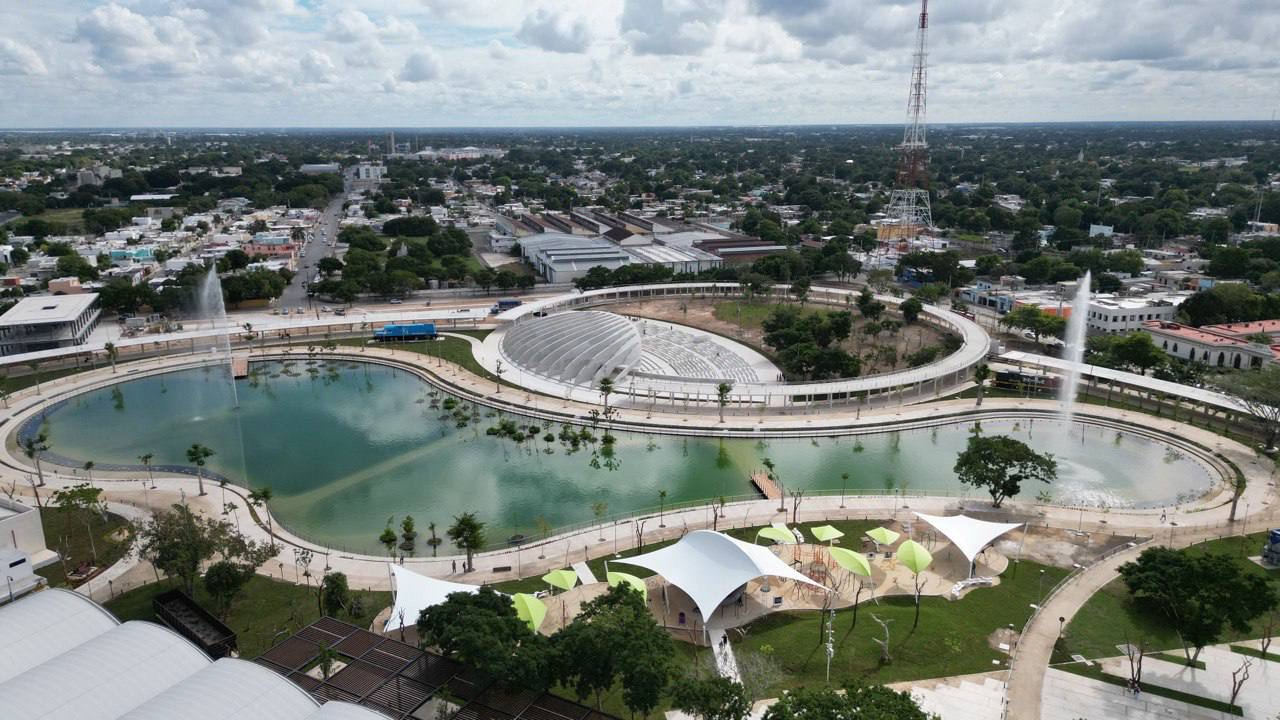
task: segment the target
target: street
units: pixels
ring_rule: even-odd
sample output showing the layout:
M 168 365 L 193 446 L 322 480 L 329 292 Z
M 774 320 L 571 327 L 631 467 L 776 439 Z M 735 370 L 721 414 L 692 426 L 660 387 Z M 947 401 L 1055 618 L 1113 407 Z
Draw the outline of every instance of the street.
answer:
M 330 244 L 336 242 L 345 194 L 335 198 L 324 211 L 314 230 L 308 234 L 300 253 L 297 270 L 297 274 L 274 305 L 282 311 L 292 311 L 299 307 L 307 307 L 307 292 L 304 284 L 312 281 L 318 270 L 316 266 L 320 258 L 336 255 L 336 247 Z

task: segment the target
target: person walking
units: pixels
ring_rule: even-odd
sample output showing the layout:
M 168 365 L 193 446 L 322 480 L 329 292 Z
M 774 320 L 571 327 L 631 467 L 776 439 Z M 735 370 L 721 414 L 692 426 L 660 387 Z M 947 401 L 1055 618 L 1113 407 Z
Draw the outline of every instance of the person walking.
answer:
M 452 564 L 452 573 L 455 574 L 457 573 L 457 561 L 453 559 Z

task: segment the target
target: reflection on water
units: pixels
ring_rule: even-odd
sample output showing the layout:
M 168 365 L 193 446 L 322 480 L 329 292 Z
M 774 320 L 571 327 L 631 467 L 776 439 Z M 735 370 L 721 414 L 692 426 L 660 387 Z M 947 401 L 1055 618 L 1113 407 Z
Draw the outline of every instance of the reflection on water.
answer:
M 491 411 L 446 397 L 407 372 L 378 365 L 302 360 L 254 364 L 251 377 L 238 382 L 240 408 L 237 412 L 225 375 L 194 370 L 135 380 L 75 398 L 48 415 L 53 450 L 63 456 L 99 463 L 136 463 L 140 453 L 155 453 L 155 464 L 185 464 L 185 449 L 197 441 L 214 449 L 209 468 L 252 486 L 271 485 L 273 513 L 294 532 L 336 546 L 377 553 L 376 537 L 391 516 L 414 515 L 420 528 L 433 521 L 443 527 L 459 512 L 477 511 L 495 539 L 519 532 L 533 537 L 539 517 L 554 526 L 593 519 L 592 503 L 605 502 L 611 514 L 657 506 L 659 489 L 668 491 L 667 503 L 749 494 L 748 474 L 769 457 L 787 488 L 839 490 L 846 472 L 849 490 L 958 491 L 952 467 L 974 423 L 864 436 L 810 439 L 725 440 L 619 433 L 610 448 L 602 443 L 603 432 L 518 419 L 522 442 L 485 434 L 500 421 Z M 1139 436 L 1080 424 L 1067 433 L 1056 420 L 985 420 L 981 432 L 1011 434 L 1059 458 L 1059 481 L 1052 486 L 1023 487 L 1026 498 L 1047 492 L 1057 502 L 1120 505 L 1164 502 L 1208 490 L 1210 476 L 1200 465 L 1167 446 Z

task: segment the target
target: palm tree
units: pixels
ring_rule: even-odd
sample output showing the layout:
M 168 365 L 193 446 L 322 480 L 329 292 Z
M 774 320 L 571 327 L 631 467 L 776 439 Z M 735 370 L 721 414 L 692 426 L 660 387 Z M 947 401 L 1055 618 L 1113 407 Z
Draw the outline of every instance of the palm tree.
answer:
M 318 667 L 322 674 L 324 681 L 328 680 L 338 656 L 336 652 L 331 645 L 325 643 L 321 648 L 317 658 Z
M 22 448 L 24 453 L 27 458 L 34 461 L 39 482 L 37 487 L 42 487 L 46 484 L 43 476 L 40 458 L 40 454 L 49 450 L 50 446 L 47 431 L 41 430 L 35 438 L 29 437 L 23 441 Z
M 727 382 L 722 382 L 717 385 L 716 389 L 719 408 L 719 422 L 724 424 L 724 409 L 727 404 L 729 395 L 732 389 L 732 384 Z
M 27 362 L 27 366 L 31 371 L 35 378 L 36 390 L 37 395 L 41 394 L 40 378 L 38 370 L 40 365 L 39 361 L 33 360 Z
M 771 459 L 766 457 L 762 461 L 763 466 L 767 469 L 767 476 L 778 486 L 780 497 L 780 503 L 779 512 L 786 512 L 784 501 L 785 497 L 785 490 L 776 472 L 776 468 L 775 464 Z
M 664 521 L 665 501 L 668 495 L 667 491 L 664 489 L 660 489 L 658 493 L 660 504 L 660 528 L 666 527 Z
M 198 470 L 197 476 L 200 496 L 206 495 L 203 483 L 203 469 L 206 463 L 207 459 L 215 454 L 213 450 L 198 443 L 194 443 L 186 450 L 186 457 L 188 461 L 196 465 Z
M 154 453 L 146 453 L 138 456 L 139 461 L 143 464 L 146 469 L 151 486 L 154 490 L 155 487 L 151 464 L 154 458 Z
M 83 464 L 83 468 L 86 472 L 87 480 L 91 486 L 92 484 L 92 471 L 96 464 L 92 461 L 87 461 Z
M 599 391 L 602 396 L 604 409 L 607 415 L 609 403 L 608 403 L 610 394 L 614 393 L 614 383 L 612 379 L 606 377 L 599 381 Z
M 116 363 L 119 353 L 117 346 L 111 342 L 104 343 L 104 351 L 111 365 L 113 374 L 116 373 Z
M 473 558 L 474 552 L 482 548 L 485 542 L 484 523 L 477 520 L 475 514 L 471 512 L 466 512 L 454 517 L 454 524 L 448 528 L 446 534 L 454 543 L 457 547 L 465 552 L 466 558 L 464 568 L 469 571 L 474 571 Z
M 267 504 L 273 497 L 273 493 L 270 487 L 265 486 L 251 490 L 248 497 L 250 505 L 255 508 L 265 508 Z M 272 518 L 269 511 L 265 512 L 269 527 L 269 533 L 274 537 Z
M 991 375 L 991 368 L 985 363 L 980 363 L 973 369 L 973 378 L 977 385 L 977 395 L 976 406 L 981 406 L 983 398 L 984 389 L 984 385 Z
M 394 550 L 397 539 L 397 535 L 390 525 L 391 520 L 389 517 L 387 525 L 381 533 L 378 539 L 381 544 L 383 544 L 390 556 L 394 556 Z

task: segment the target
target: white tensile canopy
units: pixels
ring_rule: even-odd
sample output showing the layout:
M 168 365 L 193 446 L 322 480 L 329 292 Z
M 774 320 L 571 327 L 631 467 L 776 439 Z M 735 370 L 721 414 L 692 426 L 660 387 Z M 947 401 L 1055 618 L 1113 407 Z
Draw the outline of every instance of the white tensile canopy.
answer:
M 450 594 L 461 592 L 476 593 L 480 586 L 450 582 L 422 575 L 398 565 L 390 564 L 396 587 L 395 600 L 390 616 L 384 628 L 384 632 L 391 632 L 405 625 L 412 625 L 416 623 L 420 613 L 423 609 L 443 603 Z
M 980 552 L 1002 535 L 1014 529 L 1022 527 L 1024 523 L 1001 523 L 984 521 L 962 515 L 948 516 L 937 516 L 916 512 L 915 515 L 931 525 L 949 539 L 971 563 Z
M 764 547 L 743 542 L 718 532 L 699 530 L 690 533 L 674 544 L 643 555 L 613 561 L 640 566 L 651 570 L 682 590 L 693 600 L 705 622 L 728 596 L 751 580 L 766 576 L 793 580 L 826 589 L 823 585 L 798 572 Z

